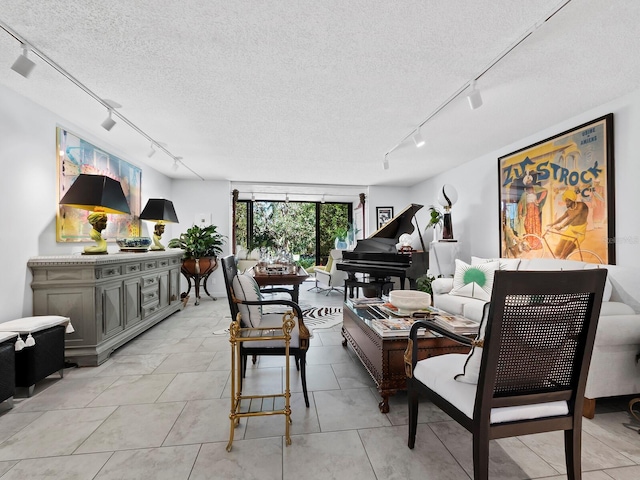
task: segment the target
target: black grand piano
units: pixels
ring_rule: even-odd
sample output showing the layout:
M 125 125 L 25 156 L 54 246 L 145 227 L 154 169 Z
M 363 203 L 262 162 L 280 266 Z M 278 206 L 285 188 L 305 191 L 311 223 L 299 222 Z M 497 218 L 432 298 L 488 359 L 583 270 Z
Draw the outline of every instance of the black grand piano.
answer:
M 408 277 L 411 289 L 416 289 L 416 279 L 427 273 L 428 263 L 428 255 L 414 214 L 424 206 L 416 204 L 411 204 L 404 209 L 366 239 L 358 240 L 357 244 L 353 251 L 343 251 L 342 261 L 336 265 L 336 269 L 347 272 L 348 277 L 345 281 L 345 301 L 348 288 L 353 298 L 353 289 L 359 287 L 368 288 L 375 288 L 377 294 L 386 293 L 391 283 L 391 277 L 399 277 L 401 288 L 404 289 L 404 282 Z M 423 251 L 399 252 L 396 246 L 401 235 L 405 233 L 410 234 L 414 231 L 414 221 L 415 221 Z M 365 274 L 363 279 L 356 278 L 357 273 Z

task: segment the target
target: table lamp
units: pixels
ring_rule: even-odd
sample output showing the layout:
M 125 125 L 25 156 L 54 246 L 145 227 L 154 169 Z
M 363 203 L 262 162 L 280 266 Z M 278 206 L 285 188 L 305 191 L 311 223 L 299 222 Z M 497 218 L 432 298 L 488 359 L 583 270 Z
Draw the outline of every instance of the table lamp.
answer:
M 155 199 L 149 199 L 140 215 L 140 219 L 154 221 L 156 222 L 154 229 L 153 244 L 150 248 L 152 250 L 165 250 L 165 248 L 160 242 L 161 237 L 165 229 L 165 222 L 178 223 L 178 219 L 172 202 L 165 199 L 153 198 Z
M 60 201 L 60 205 L 87 210 L 93 212 L 88 215 L 87 219 L 92 226 L 90 237 L 95 241 L 97 245 L 85 247 L 83 254 L 107 254 L 107 241 L 102 238 L 101 231 L 105 229 L 107 224 L 107 213 L 124 214 L 130 214 L 130 210 L 120 182 L 104 175 L 98 175 L 80 174 Z
M 444 207 L 445 212 L 443 216 L 443 223 L 442 240 L 453 240 L 453 231 L 450 210 L 457 200 L 458 196 L 456 189 L 451 185 L 445 183 L 438 195 L 438 203 Z

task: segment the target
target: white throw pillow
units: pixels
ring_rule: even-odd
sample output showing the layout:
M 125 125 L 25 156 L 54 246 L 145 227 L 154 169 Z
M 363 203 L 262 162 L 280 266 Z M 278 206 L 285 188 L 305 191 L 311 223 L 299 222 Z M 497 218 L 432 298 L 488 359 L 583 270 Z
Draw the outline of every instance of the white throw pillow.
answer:
M 453 287 L 450 293 L 451 295 L 464 296 L 486 301 L 490 301 L 495 271 L 499 269 L 499 262 L 489 262 L 476 265 L 470 265 L 458 259 L 455 260 L 456 267 L 453 282 Z
M 482 357 L 483 348 L 474 344 L 468 355 L 463 368 L 463 373 L 454 376 L 455 380 L 460 382 L 474 384 L 478 384 L 480 366 Z M 484 340 L 485 333 L 488 317 L 489 303 L 485 304 L 483 313 L 477 336 L 476 341 Z
M 488 259 L 477 257 L 471 256 L 471 265 L 474 266 L 479 264 L 492 262 L 499 261 L 499 270 L 513 271 L 517 271 L 520 264 L 521 259 L 517 258 L 512 259 L 510 258 L 494 258 Z
M 238 274 L 233 280 L 232 284 L 235 297 L 239 300 L 244 301 L 259 301 L 263 299 L 258 285 L 252 276 L 244 274 Z M 238 304 L 243 326 L 248 327 L 258 327 L 262 317 L 262 305 L 250 305 Z

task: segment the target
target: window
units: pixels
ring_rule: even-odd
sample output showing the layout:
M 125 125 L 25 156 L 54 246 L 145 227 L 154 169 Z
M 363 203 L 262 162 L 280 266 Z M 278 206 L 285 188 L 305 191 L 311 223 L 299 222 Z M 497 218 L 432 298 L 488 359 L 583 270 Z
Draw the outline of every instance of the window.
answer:
M 306 267 L 325 263 L 334 244 L 338 228 L 347 228 L 352 222 L 352 205 L 348 203 L 292 202 L 259 201 L 238 200 L 236 207 L 236 243 L 250 250 L 262 247 L 266 249 L 284 249 L 296 256 L 302 266 Z

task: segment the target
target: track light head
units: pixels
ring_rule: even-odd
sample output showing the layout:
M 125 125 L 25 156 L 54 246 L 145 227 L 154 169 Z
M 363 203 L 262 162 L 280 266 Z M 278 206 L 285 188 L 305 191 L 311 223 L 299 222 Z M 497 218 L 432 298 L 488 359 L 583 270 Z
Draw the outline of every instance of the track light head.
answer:
M 154 147 L 154 143 L 152 141 L 149 152 L 147 153 L 147 157 L 150 158 L 156 153 L 156 151 Z
M 110 131 L 116 123 L 114 119 L 113 121 L 112 115 L 112 111 L 113 110 L 109 109 L 109 113 L 107 119 L 104 120 L 101 124 L 101 125 L 105 130 Z
M 471 109 L 474 110 L 482 106 L 483 102 L 480 91 L 476 87 L 476 79 L 471 82 L 471 90 L 467 97 L 468 102 Z
M 388 170 L 389 168 L 389 164 L 386 154 L 383 161 L 383 166 L 384 170 Z
M 178 170 L 179 166 L 179 162 L 182 157 L 175 157 L 174 159 L 174 163 L 171 168 L 174 172 Z
M 18 57 L 10 68 L 27 79 L 36 65 L 33 61 L 28 58 L 29 46 L 26 44 L 22 44 L 23 53 Z
M 418 128 L 413 136 L 413 140 L 417 148 L 424 146 L 425 142 L 424 138 L 422 136 L 419 128 Z

